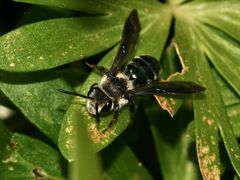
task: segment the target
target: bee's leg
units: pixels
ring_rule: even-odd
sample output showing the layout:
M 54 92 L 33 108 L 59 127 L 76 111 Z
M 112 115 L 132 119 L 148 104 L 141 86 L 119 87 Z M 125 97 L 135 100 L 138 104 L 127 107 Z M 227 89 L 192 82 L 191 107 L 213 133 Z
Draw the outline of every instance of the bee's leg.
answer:
M 113 115 L 113 117 L 109 124 L 107 128 L 102 131 L 105 132 L 115 124 L 118 119 L 119 115 L 119 105 L 116 103 L 114 103 L 114 107 L 113 112 L 114 110 Z
M 131 117 L 131 123 L 132 125 L 134 121 L 135 109 L 134 99 L 132 96 L 130 99 L 129 97 L 129 101 L 130 113 L 130 117 L 131 115 L 130 119 Z
M 129 102 L 129 104 L 131 116 L 130 119 L 131 117 L 131 123 L 133 123 L 134 119 L 135 111 L 134 96 L 134 94 L 132 90 L 130 90 L 126 92 L 124 96 Z
M 96 102 L 95 108 L 96 114 L 96 118 L 98 125 L 100 122 L 100 121 L 98 109 L 98 104 Z
M 85 62 L 87 63 L 85 64 L 91 68 L 96 69 L 100 72 L 104 74 L 106 74 L 110 76 L 112 76 L 109 70 L 102 66 L 97 65 L 88 63 L 89 62 Z

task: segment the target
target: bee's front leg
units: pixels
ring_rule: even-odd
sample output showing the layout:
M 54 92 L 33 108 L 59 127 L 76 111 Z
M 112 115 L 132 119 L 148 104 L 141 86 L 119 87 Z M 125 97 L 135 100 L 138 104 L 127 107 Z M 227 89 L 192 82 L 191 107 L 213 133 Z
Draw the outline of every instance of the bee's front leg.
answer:
M 103 134 L 105 132 L 115 124 L 119 117 L 119 104 L 115 102 L 114 104 L 113 111 L 113 117 L 109 124 L 108 123 L 108 127 L 103 130 Z

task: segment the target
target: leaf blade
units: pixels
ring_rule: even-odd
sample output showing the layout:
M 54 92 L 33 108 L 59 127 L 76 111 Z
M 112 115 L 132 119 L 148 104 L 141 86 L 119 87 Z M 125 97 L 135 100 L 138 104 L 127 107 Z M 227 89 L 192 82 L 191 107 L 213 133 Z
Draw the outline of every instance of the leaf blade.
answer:
M 1 156 L 0 169 L 1 174 L 0 175 L 0 179 L 9 179 L 19 177 L 17 178 L 29 179 L 38 178 L 40 177 L 56 179 L 65 179 L 63 173 L 61 170 L 61 166 L 60 162 L 62 157 L 57 151 L 48 145 L 38 140 L 29 137 L 25 135 L 14 133 L 16 134 L 10 134 L 8 131 L 10 139 L 6 143 L 1 150 L 2 151 L 6 149 L 3 156 Z M 1 125 L 2 127 L 2 122 Z M 1 141 L 2 143 L 2 138 Z
M 119 40 L 121 25 L 119 24 L 112 24 L 114 20 L 104 16 L 96 17 L 68 18 L 63 18 L 48 20 L 23 26 L 7 34 L 3 35 L 0 39 L 0 45 L 1 49 L 0 56 L 0 61 L 1 69 L 7 71 L 25 72 L 49 69 L 55 67 L 94 55 L 113 46 Z M 49 37 L 51 38 L 49 42 Z

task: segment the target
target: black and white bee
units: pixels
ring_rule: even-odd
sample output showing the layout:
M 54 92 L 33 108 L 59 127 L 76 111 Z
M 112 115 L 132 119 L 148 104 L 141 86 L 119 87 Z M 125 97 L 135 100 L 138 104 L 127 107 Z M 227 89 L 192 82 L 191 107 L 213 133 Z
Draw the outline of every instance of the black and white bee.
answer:
M 59 91 L 72 95 L 87 98 L 87 109 L 90 114 L 95 115 L 98 122 L 100 122 L 99 114 L 109 112 L 113 110 L 113 117 L 107 128 L 103 131 L 110 129 L 117 120 L 119 115 L 119 110 L 125 105 L 129 104 L 131 113 L 135 112 L 134 98 L 135 96 L 150 95 L 164 95 L 171 96 L 198 93 L 206 89 L 205 88 L 193 82 L 181 81 L 163 82 L 157 81 L 161 69 L 159 63 L 154 57 L 147 55 L 138 56 L 132 59 L 132 55 L 134 51 L 139 35 L 141 27 L 140 24 L 137 10 L 132 10 L 124 25 L 121 42 L 118 51 L 111 68 L 109 70 L 104 67 L 87 63 L 88 66 L 99 71 L 104 74 L 100 82 L 92 85 L 86 96 L 78 93 L 66 91 L 61 89 Z

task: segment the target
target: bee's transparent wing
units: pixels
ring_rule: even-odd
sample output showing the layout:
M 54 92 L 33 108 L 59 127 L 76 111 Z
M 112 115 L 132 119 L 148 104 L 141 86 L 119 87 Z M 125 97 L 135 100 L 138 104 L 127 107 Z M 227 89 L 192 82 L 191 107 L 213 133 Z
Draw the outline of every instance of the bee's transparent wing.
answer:
M 205 90 L 205 88 L 193 82 L 185 81 L 178 81 L 162 82 L 158 82 L 154 81 L 156 82 L 151 83 L 148 85 L 138 88 L 134 90 L 134 95 L 140 95 L 138 96 L 145 95 L 157 95 L 170 96 L 183 95 L 188 94 L 197 93 L 201 92 Z
M 141 28 L 139 20 L 138 13 L 136 9 L 132 10 L 125 23 L 123 31 L 122 37 L 118 51 L 111 68 L 110 71 L 114 76 L 116 73 L 124 68 L 128 62 L 132 57 L 131 57 L 134 51 L 139 35 L 140 30 Z

